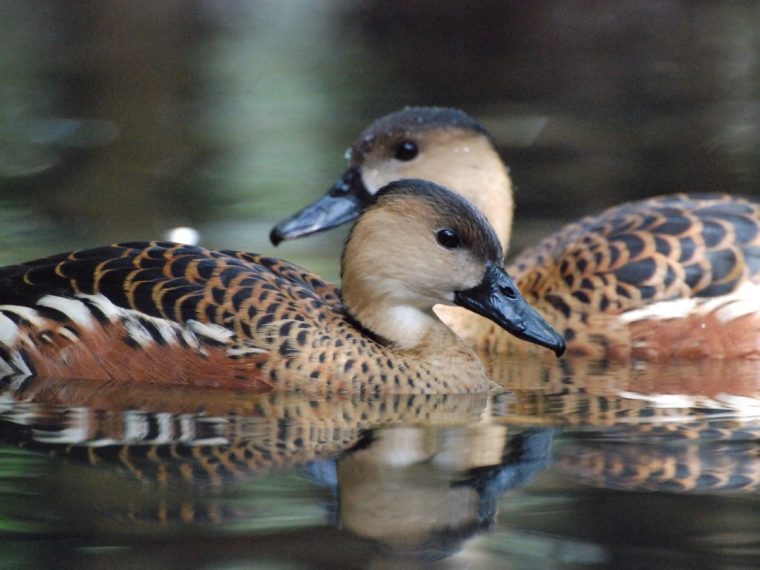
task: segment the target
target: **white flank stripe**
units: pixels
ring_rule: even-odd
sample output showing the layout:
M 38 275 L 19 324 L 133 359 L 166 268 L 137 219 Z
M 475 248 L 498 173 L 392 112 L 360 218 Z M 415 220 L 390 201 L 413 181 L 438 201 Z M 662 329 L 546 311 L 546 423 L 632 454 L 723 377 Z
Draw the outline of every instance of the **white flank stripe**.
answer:
M 249 355 L 261 354 L 265 354 L 270 351 L 264 349 L 253 347 L 239 347 L 237 348 L 233 348 L 227 349 L 226 354 L 232 357 L 237 357 Z
M 90 435 L 91 427 L 93 424 L 92 409 L 85 407 L 72 407 L 67 409 L 67 428 L 60 430 L 54 430 L 32 429 L 34 439 L 41 442 L 62 444 L 67 443 L 76 444 L 87 440 Z
M 29 367 L 26 362 L 16 350 L 11 359 L 10 365 L 16 369 L 20 374 L 25 375 L 31 376 L 33 373 Z
M 79 442 L 71 442 L 81 445 L 85 445 L 89 447 L 102 447 L 116 445 L 121 443 L 120 441 L 112 438 L 101 438 L 99 439 L 89 439 L 85 441 Z
M 617 393 L 620 397 L 633 400 L 640 400 L 647 401 L 659 408 L 690 408 L 695 406 L 704 399 L 704 396 L 694 396 L 674 394 L 647 394 L 621 390 Z
M 143 443 L 164 444 L 176 441 L 175 425 L 173 421 L 174 415 L 164 412 L 152 414 L 141 411 L 134 410 L 125 412 L 123 417 L 124 425 L 124 440 L 128 443 Z M 148 438 L 152 428 L 156 432 L 153 438 Z
M 135 310 L 122 308 L 114 304 L 102 294 L 96 295 L 78 295 L 79 298 L 88 298 L 112 323 L 121 319 L 128 332 L 141 346 L 145 347 L 149 341 L 153 341 L 152 337 L 142 324 L 140 324 L 138 318 L 149 322 L 154 325 L 163 339 L 168 344 L 176 344 L 178 335 L 183 334 L 184 327 L 178 323 L 174 323 L 165 319 L 147 315 Z M 188 343 L 197 345 L 197 341 Z M 62 310 L 63 308 L 53 307 Z M 85 304 L 83 309 L 87 309 Z
M 46 295 L 37 302 L 38 305 L 50 308 L 58 311 L 64 314 L 72 321 L 83 328 L 90 329 L 94 322 L 90 311 L 84 303 L 76 299 L 68 298 L 52 295 Z
M 219 436 L 220 437 L 212 438 L 199 439 L 186 442 L 182 442 L 194 446 L 215 446 L 226 445 L 230 444 L 230 440 L 227 438 Z
M 182 326 L 160 318 L 149 317 L 150 321 L 154 324 L 165 342 L 173 345 L 177 343 L 177 337 L 181 332 L 183 328 Z
M 129 337 L 134 340 L 140 347 L 145 348 L 155 342 L 154 341 L 148 330 L 141 324 L 139 322 L 129 315 L 125 315 L 123 323 Z
M 0 359 L 0 378 L 4 378 L 12 375 L 18 372 L 6 362 L 5 359 Z M 0 406 L 0 411 L 2 410 L 2 406 Z
M 8 348 L 12 348 L 15 344 L 18 337 L 19 328 L 12 320 L 0 312 L 0 344 Z
M 37 311 L 29 307 L 17 305 L 0 305 L 0 310 L 9 313 L 14 313 L 23 319 L 28 321 L 32 326 L 41 328 L 46 320 L 42 318 Z
M 200 343 L 196 335 L 191 331 L 185 328 L 181 328 L 183 329 L 179 332 L 187 345 L 194 349 L 198 350 L 202 349 Z M 201 351 L 205 354 L 206 352 L 205 350 Z
M 196 436 L 196 418 L 189 414 L 182 414 L 179 416 L 180 436 L 180 441 L 192 441 Z
M 731 303 L 722 308 L 717 311 L 717 318 L 724 322 L 730 321 L 747 315 L 756 313 L 760 314 L 760 285 L 749 283 L 745 283 L 736 291 L 735 295 L 732 295 Z
M 730 409 L 741 413 L 746 416 L 756 416 L 760 415 L 760 399 L 749 397 L 735 395 L 731 394 L 722 393 L 717 395 L 715 399 L 723 404 Z
M 78 342 L 79 338 L 74 333 L 69 330 L 65 328 L 61 327 L 56 332 L 62 336 L 66 338 L 72 342 Z
M 760 399 L 724 393 L 719 394 L 713 397 L 695 395 L 695 396 L 672 394 L 648 394 L 625 391 L 620 391 L 619 396 L 629 399 L 645 401 L 658 408 L 678 409 L 687 410 L 697 408 L 726 411 L 731 413 L 728 417 L 734 417 L 733 414 L 739 414 L 743 417 L 760 417 Z M 668 416 L 667 420 L 672 421 L 676 419 L 680 421 L 687 420 L 693 420 L 692 416 L 687 414 L 682 417 L 678 416 Z M 641 418 L 628 418 L 629 421 L 638 422 Z M 711 419 L 720 419 L 717 415 Z
M 3 417 L 7 414 L 11 419 L 14 412 L 19 406 L 19 402 L 7 393 L 0 393 L 0 417 Z M 4 360 L 0 360 L 0 367 L 7 365 Z M 4 368 L 0 368 L 1 372 Z
M 226 344 L 235 335 L 232 331 L 222 326 L 214 324 L 207 324 L 194 320 L 188 320 L 186 324 L 189 329 L 196 334 L 218 342 Z
M 628 323 L 640 320 L 647 320 L 654 319 L 661 320 L 681 318 L 685 318 L 694 314 L 697 304 L 696 299 L 678 299 L 680 300 L 658 302 L 650 305 L 644 308 L 628 311 L 621 314 L 620 318 L 623 322 Z
M 149 431 L 149 423 L 145 412 L 137 410 L 128 410 L 123 414 L 124 432 L 124 439 L 131 442 L 142 441 Z
M 161 443 L 171 443 L 175 438 L 175 432 L 172 414 L 165 412 L 155 413 L 154 415 L 158 429 L 158 435 L 152 440 L 146 440 L 152 443 L 163 444 Z
M 78 297 L 87 299 L 91 302 L 112 322 L 117 321 L 119 317 L 125 310 L 112 303 L 108 298 L 101 294 L 92 295 L 84 294 L 79 294 Z
M 735 292 L 713 298 L 702 299 L 694 298 L 658 302 L 643 308 L 630 311 L 621 314 L 620 319 L 626 323 L 642 320 L 663 320 L 685 318 L 692 316 L 704 316 L 713 313 L 723 323 L 754 313 L 760 314 L 760 286 L 746 281 Z

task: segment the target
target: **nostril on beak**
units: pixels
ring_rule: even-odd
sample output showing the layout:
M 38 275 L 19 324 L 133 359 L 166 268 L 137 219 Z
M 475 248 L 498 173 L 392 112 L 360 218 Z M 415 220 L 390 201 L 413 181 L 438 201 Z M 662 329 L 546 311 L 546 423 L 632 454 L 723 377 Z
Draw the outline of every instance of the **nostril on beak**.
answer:
M 515 290 L 511 287 L 506 286 L 502 286 L 501 289 L 502 293 L 509 298 L 512 299 L 516 298 L 516 294 Z
M 335 197 L 341 196 L 347 194 L 350 189 L 350 185 L 344 181 L 340 183 L 335 185 L 334 185 L 330 192 L 331 195 Z

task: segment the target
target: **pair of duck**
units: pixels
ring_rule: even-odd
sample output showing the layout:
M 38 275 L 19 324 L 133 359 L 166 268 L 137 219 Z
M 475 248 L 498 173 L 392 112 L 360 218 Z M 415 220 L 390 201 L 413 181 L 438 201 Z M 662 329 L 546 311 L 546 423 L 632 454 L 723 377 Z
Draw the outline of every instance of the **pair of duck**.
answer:
M 503 258 L 511 230 L 513 204 L 510 178 L 485 128 L 459 110 L 412 107 L 377 120 L 357 140 L 348 153 L 348 169 L 326 196 L 275 227 L 270 237 L 274 243 L 320 231 L 356 219 L 342 255 L 342 290 L 293 265 L 261 255 L 158 242 L 130 243 L 73 252 L 0 269 L 0 373 L 69 378 L 112 378 L 125 381 L 156 381 L 263 390 L 300 389 L 317 392 L 410 393 L 485 391 L 490 383 L 473 349 L 508 353 L 525 350 L 528 341 L 562 354 L 567 345 L 572 352 L 606 358 L 727 358 L 760 356 L 760 203 L 739 197 L 674 195 L 626 204 L 572 224 L 517 257 L 505 272 Z

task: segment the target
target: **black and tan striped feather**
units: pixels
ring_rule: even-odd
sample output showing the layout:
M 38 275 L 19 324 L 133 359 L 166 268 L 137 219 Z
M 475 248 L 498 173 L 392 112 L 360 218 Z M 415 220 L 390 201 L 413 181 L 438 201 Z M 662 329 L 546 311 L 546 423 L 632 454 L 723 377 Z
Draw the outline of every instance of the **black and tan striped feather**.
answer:
M 630 311 L 649 307 L 658 302 L 691 299 L 701 302 L 735 293 L 743 284 L 760 282 L 760 201 L 726 195 L 700 195 L 678 194 L 624 204 L 570 225 L 520 254 L 508 267 L 526 298 L 543 312 L 563 333 L 572 346 L 576 338 L 585 343 L 598 343 L 605 331 L 590 331 L 593 322 Z M 609 323 L 609 336 L 616 334 Z
M 171 373 L 173 358 L 183 358 L 182 376 L 155 380 L 283 390 L 299 389 L 327 393 L 349 390 L 373 394 L 392 392 L 421 393 L 433 390 L 454 391 L 482 391 L 485 377 L 461 378 L 456 369 L 437 375 L 426 359 L 399 355 L 382 341 L 366 335 L 366 331 L 349 316 L 341 301 L 338 289 L 305 270 L 286 262 L 253 253 L 208 250 L 200 247 L 160 242 L 135 242 L 77 251 L 0 269 L 0 300 L 5 306 L 16 304 L 37 309 L 40 297 L 53 294 L 89 301 L 81 295 L 103 295 L 117 306 L 135 312 L 137 318 L 153 317 L 166 320 L 174 327 L 185 324 L 199 339 L 201 346 L 212 358 L 222 354 L 229 362 L 219 362 L 219 372 L 232 380 L 211 382 L 207 369 L 202 378 L 193 378 L 192 359 L 198 355 L 193 351 L 151 346 L 155 353 L 132 354 L 123 347 L 115 354 L 109 344 L 107 356 L 98 359 L 108 366 L 107 376 L 119 380 L 130 380 L 130 374 L 119 377 L 118 367 L 133 357 L 145 360 L 148 367 L 153 359 L 165 366 L 164 376 Z M 214 335 L 194 324 L 199 323 L 232 331 L 232 336 L 214 344 Z M 58 344 L 49 351 L 60 366 L 51 370 L 67 370 Z M 29 326 L 22 331 L 31 344 L 36 344 L 36 327 Z M 129 337 L 120 336 L 122 343 L 138 350 Z M 71 326 L 85 341 L 92 336 Z M 94 374 L 98 379 L 103 374 L 101 366 Z M 476 362 L 475 355 L 462 356 Z M 29 352 L 19 351 L 25 359 Z M 35 360 L 42 364 L 42 354 Z

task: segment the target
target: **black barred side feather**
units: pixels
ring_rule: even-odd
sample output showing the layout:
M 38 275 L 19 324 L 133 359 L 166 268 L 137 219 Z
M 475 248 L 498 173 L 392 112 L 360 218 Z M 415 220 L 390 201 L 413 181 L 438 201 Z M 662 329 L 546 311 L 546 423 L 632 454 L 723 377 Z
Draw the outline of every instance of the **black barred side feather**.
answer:
M 17 366 L 10 366 L 11 373 L 25 366 L 23 344 L 34 346 L 30 367 L 44 377 L 98 379 L 217 386 L 258 391 L 275 389 L 330 393 L 350 391 L 426 393 L 432 390 L 469 392 L 483 390 L 484 376 L 459 374 L 455 368 L 440 372 L 438 378 L 421 358 L 423 376 L 392 383 L 397 353 L 383 341 L 366 335 L 344 309 L 338 289 L 298 266 L 254 253 L 207 250 L 199 247 L 159 242 L 136 242 L 62 254 L 0 270 L 0 314 L 14 304 L 34 310 L 41 298 L 54 293 L 75 316 L 77 304 L 84 303 L 92 315 L 85 327 L 55 326 L 55 345 L 45 344 L 33 322 L 19 327 L 8 321 L 8 346 L 0 346 Z M 477 361 L 472 354 L 459 363 L 468 370 Z M 162 322 L 174 331 L 169 342 L 163 335 Z M 358 362 L 367 364 L 368 373 L 359 376 L 356 372 Z
M 208 323 L 226 315 L 231 329 L 239 318 L 235 313 L 248 307 L 244 300 L 247 292 L 249 300 L 255 289 L 269 291 L 268 302 L 292 309 L 306 299 L 317 305 L 341 311 L 337 289 L 307 271 L 283 261 L 248 253 L 234 252 L 216 252 L 193 246 L 160 242 L 134 242 L 58 255 L 0 269 L 0 303 L 29 305 L 45 294 L 72 295 L 78 293 L 103 294 L 118 306 L 140 311 L 152 316 L 184 322 L 190 319 Z
M 663 300 L 697 297 L 713 297 L 733 291 L 743 282 L 760 280 L 760 202 L 726 195 L 721 197 L 681 194 L 628 203 L 570 225 L 520 255 L 509 267 L 525 296 L 539 303 L 547 295 L 575 296 L 582 289 L 593 291 L 592 295 L 585 295 L 578 309 L 583 312 L 620 312 Z
M 718 316 L 712 318 L 710 327 L 705 327 L 705 316 L 683 314 L 681 318 L 657 321 L 655 312 L 650 315 L 649 328 L 644 320 L 630 327 L 619 316 L 666 301 L 694 300 L 694 305 L 738 293 L 744 284 L 760 284 L 760 201 L 726 195 L 698 195 L 678 194 L 624 204 L 568 226 L 519 255 L 508 268 L 526 299 L 542 311 L 550 322 L 560 328 L 570 343 L 571 352 L 609 357 L 634 355 L 648 360 L 674 357 L 760 357 L 759 332 L 760 318 L 749 317 L 737 328 Z M 743 293 L 745 308 L 751 301 L 751 293 Z

